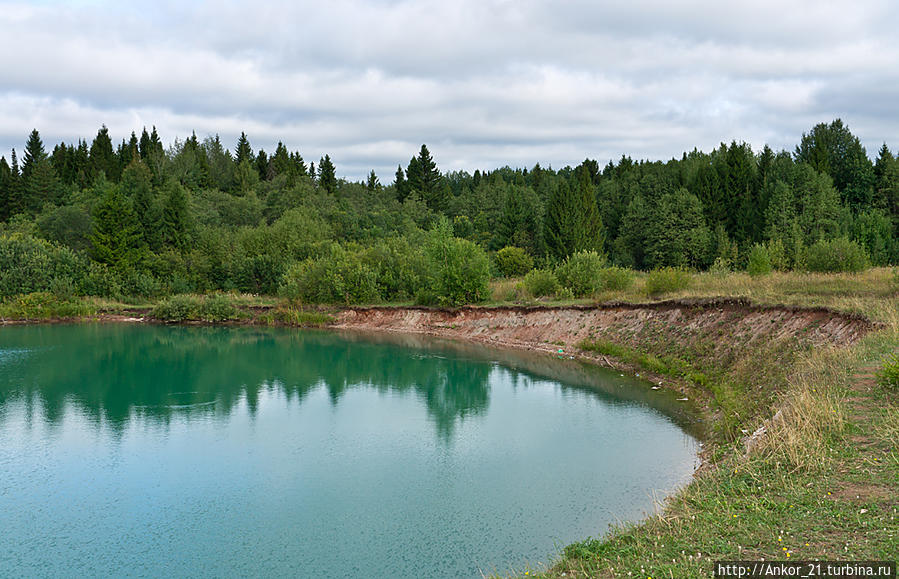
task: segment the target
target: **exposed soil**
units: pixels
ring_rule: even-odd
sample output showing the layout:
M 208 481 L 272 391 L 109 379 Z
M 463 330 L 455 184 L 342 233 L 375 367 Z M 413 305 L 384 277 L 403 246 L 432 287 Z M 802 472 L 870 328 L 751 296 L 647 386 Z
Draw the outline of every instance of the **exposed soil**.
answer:
M 770 307 L 757 306 L 745 300 L 715 299 L 709 300 L 678 300 L 644 304 L 612 303 L 580 307 L 465 307 L 453 310 L 412 307 L 362 307 L 346 309 L 337 314 L 334 327 L 433 335 L 503 346 L 555 353 L 575 348 L 582 340 L 604 338 L 620 343 L 637 346 L 651 339 L 676 340 L 686 345 L 702 341 L 712 344 L 711 358 L 728 358 L 735 348 L 787 339 L 798 339 L 814 347 L 825 345 L 846 346 L 856 341 L 873 327 L 873 323 L 862 317 L 822 308 Z

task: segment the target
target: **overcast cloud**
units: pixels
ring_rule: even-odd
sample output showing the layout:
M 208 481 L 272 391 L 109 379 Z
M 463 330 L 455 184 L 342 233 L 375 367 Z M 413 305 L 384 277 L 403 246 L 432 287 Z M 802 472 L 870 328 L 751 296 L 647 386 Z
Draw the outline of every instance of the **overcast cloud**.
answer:
M 254 148 L 272 152 L 279 139 L 310 162 L 330 153 L 340 175 L 359 180 L 374 168 L 384 183 L 392 182 L 394 170 L 427 143 L 442 170 L 576 164 L 588 156 L 603 164 L 626 153 L 634 158 L 667 159 L 697 147 L 706 151 L 734 139 L 790 150 L 814 124 L 841 117 L 873 155 L 884 141 L 899 149 L 899 34 L 899 5 L 890 1 L 829 2 L 632 0 L 628 2 L 507 0 L 332 0 L 314 3 L 283 1 L 251 3 L 225 0 L 214 2 L 0 2 L 0 155 L 21 149 L 31 128 L 38 128 L 46 145 L 93 138 L 101 124 L 107 125 L 115 142 L 154 124 L 164 140 L 218 134 L 232 150 L 240 131 L 246 131 Z

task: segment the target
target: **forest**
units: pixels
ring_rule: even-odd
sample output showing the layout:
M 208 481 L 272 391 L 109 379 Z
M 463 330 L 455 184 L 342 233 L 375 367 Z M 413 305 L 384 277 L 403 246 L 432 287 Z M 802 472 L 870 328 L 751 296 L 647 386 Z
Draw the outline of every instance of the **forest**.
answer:
M 279 142 L 274 152 L 255 151 L 243 133 L 230 151 L 218 136 L 190 137 L 165 147 L 154 127 L 115 145 L 105 125 L 92 140 L 45 146 L 37 129 L 31 132 L 19 157 L 14 149 L 0 160 L 0 300 L 43 291 L 60 297 L 99 296 L 117 299 L 157 299 L 178 294 L 232 292 L 281 296 L 297 303 L 336 304 L 396 302 L 447 305 L 481 302 L 489 298 L 488 283 L 498 277 L 523 277 L 523 289 L 531 296 L 581 297 L 626 282 L 632 271 L 745 271 L 758 276 L 774 270 L 851 271 L 899 263 L 899 162 L 885 143 L 874 160 L 839 118 L 803 133 L 794 151 L 753 150 L 749 143 L 733 141 L 706 153 L 695 149 L 669 161 L 636 161 L 626 156 L 602 166 L 588 158 L 576 167 L 542 167 L 442 172 L 425 144 L 384 183 L 373 170 L 363 183 L 341 179 L 329 154 L 312 163 Z

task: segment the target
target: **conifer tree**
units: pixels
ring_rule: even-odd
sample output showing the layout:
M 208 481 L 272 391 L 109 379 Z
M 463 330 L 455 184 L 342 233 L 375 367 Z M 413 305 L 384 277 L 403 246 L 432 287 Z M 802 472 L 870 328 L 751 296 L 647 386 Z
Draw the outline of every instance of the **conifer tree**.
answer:
M 320 159 L 319 168 L 319 174 L 318 183 L 320 187 L 330 194 L 335 194 L 337 186 L 335 171 L 335 168 L 328 154 Z
M 167 185 L 163 200 L 162 223 L 162 239 L 165 244 L 183 251 L 187 249 L 188 243 L 188 233 L 190 225 L 190 220 L 187 195 L 184 189 L 175 182 L 171 182 Z M 248 166 L 250 162 L 246 159 L 242 165 Z
M 152 174 L 147 166 L 140 159 L 136 152 L 133 160 L 123 172 L 122 179 L 119 186 L 124 196 L 130 200 L 135 214 L 140 225 L 140 232 L 145 244 L 153 251 L 158 251 L 161 246 L 162 240 L 161 235 L 162 215 L 160 206 L 151 185 Z
M 102 172 L 109 181 L 117 181 L 119 176 L 116 171 L 118 165 L 107 127 L 103 125 L 90 146 L 89 159 L 89 173 L 88 177 L 92 181 L 98 178 Z
M 399 165 L 395 174 L 395 180 L 394 185 L 397 198 L 401 203 L 409 196 L 409 185 L 405 178 L 404 172 L 401 165 Z
M 239 165 L 244 161 L 248 161 L 252 162 L 256 160 L 247 137 L 245 133 L 242 132 L 237 142 L 234 159 L 235 164 Z
M 94 229 L 91 235 L 92 255 L 97 261 L 122 269 L 132 269 L 138 264 L 143 254 L 143 243 L 139 222 L 128 199 L 124 196 L 118 187 L 111 187 L 93 211 Z
M 0 156 L 0 222 L 6 221 L 11 215 L 11 201 L 10 196 L 12 180 L 12 171 L 4 156 Z
M 575 194 L 571 189 L 566 179 L 560 179 L 552 193 L 547 207 L 544 236 L 548 251 L 552 256 L 561 261 L 573 253 L 578 241 L 578 212 L 580 203 Z
M 48 158 L 38 131 L 34 129 L 29 136 L 25 146 L 21 171 L 23 179 L 27 180 L 31 175 L 36 165 L 41 161 Z
M 376 174 L 374 170 L 372 170 L 368 176 L 366 184 L 366 188 L 370 191 L 377 191 L 380 187 L 380 183 Z

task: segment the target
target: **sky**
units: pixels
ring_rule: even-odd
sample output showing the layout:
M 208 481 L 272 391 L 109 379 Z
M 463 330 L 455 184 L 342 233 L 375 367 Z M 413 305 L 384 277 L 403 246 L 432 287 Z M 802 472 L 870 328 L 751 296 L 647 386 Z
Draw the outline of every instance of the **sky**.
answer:
M 218 134 L 232 151 L 242 130 L 254 148 L 272 152 L 279 140 L 311 162 L 329 153 L 340 176 L 359 181 L 374 169 L 384 184 L 426 143 L 442 171 L 576 165 L 587 157 L 605 164 L 626 154 L 635 159 L 666 160 L 696 148 L 709 151 L 722 142 L 747 141 L 756 151 L 766 144 L 790 151 L 815 124 L 841 117 L 873 157 L 884 142 L 899 150 L 899 33 L 899 3 L 890 1 L 658 0 L 603 1 L 591 0 L 455 0 L 185 1 L 56 1 L 0 2 L 0 155 L 20 152 L 31 129 L 38 129 L 48 150 L 59 141 L 91 140 L 104 123 L 116 143 L 155 125 L 163 141 Z

